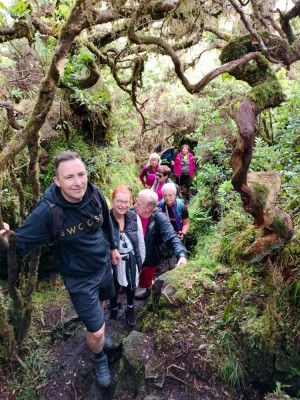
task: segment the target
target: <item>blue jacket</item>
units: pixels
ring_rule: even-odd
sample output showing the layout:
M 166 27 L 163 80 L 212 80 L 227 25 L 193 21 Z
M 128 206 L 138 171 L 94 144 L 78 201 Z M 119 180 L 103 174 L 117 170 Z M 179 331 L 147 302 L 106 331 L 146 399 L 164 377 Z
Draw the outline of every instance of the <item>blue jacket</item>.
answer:
M 170 149 L 166 150 L 161 156 L 162 161 L 164 159 L 168 161 L 169 162 L 173 161 L 175 160 L 175 156 L 174 149 Z
M 88 188 L 81 202 L 77 203 L 70 203 L 61 195 L 61 190 L 57 185 L 53 184 L 45 191 L 44 198 L 61 207 L 63 211 L 63 218 L 61 230 L 56 240 L 56 245 L 54 248 L 54 263 L 63 276 L 84 276 L 89 275 L 99 270 L 103 270 L 103 277 L 107 272 L 107 268 L 110 267 L 110 250 L 117 248 L 117 244 L 114 239 L 112 224 L 108 207 L 105 199 L 100 189 L 88 182 Z M 53 222 L 53 214 L 47 202 L 42 200 L 25 221 L 23 225 L 16 230 L 17 248 L 17 253 L 23 255 L 31 251 L 40 245 L 49 243 L 53 239 L 51 234 Z M 92 193 L 96 190 L 98 191 L 101 202 L 100 206 L 96 203 Z
M 159 250 L 159 246 L 164 243 L 173 250 L 174 255 L 178 258 L 182 256 L 187 256 L 187 251 L 178 237 L 169 220 L 160 209 L 155 209 L 152 215 L 150 216 L 146 230 L 145 240 L 146 252 L 146 257 L 143 266 L 157 266 L 161 262 L 162 256 Z

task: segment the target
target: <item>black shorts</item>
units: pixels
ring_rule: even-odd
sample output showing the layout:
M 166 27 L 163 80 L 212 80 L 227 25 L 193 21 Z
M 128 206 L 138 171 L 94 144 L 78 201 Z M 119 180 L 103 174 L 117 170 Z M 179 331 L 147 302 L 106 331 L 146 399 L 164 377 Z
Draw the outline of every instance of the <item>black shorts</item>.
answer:
M 115 296 L 115 292 L 112 271 L 110 267 L 104 277 L 102 271 L 89 275 L 90 276 L 63 277 L 67 290 L 69 291 L 70 297 L 76 312 L 84 324 L 88 332 L 94 333 L 101 329 L 104 323 L 104 311 L 100 306 L 99 301 L 108 300 Z
M 192 187 L 191 186 L 191 179 L 189 175 L 181 175 L 180 178 L 176 178 L 178 179 L 178 182 L 177 182 L 180 186 L 184 186 L 188 188 Z

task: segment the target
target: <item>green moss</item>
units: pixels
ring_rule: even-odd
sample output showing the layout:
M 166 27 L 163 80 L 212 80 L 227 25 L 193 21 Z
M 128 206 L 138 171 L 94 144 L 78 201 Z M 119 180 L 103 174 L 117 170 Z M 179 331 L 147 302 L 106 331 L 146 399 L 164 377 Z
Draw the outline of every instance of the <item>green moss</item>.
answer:
M 272 230 L 277 233 L 281 236 L 284 236 L 284 234 L 286 230 L 286 226 L 285 222 L 280 215 L 276 214 L 275 214 L 273 222 L 271 226 Z
M 159 313 L 160 314 L 160 318 L 168 320 L 176 320 L 178 318 L 179 310 L 173 310 L 169 308 L 165 307 L 161 309 Z
M 14 335 L 13 326 L 8 322 L 8 318 L 7 313 L 3 306 L 3 304 L 0 304 L 0 322 L 1 326 L 0 341 L 0 361 L 3 357 L 3 359 L 9 359 L 14 351 L 16 344 Z
M 101 179 L 100 186 L 103 192 L 108 199 L 111 197 L 112 190 L 119 185 L 124 184 L 131 188 L 133 197 L 135 198 L 137 194 L 142 188 L 141 182 L 138 177 L 138 172 L 135 161 L 135 154 L 125 149 L 116 146 L 114 147 L 106 148 L 101 151 L 107 154 L 105 167 L 102 171 L 102 175 Z
M 255 102 L 260 110 L 274 106 L 276 106 L 281 103 L 284 99 L 284 95 L 281 87 L 275 76 L 270 79 L 265 80 L 265 82 L 253 87 L 248 97 Z
M 65 303 L 69 297 L 67 292 L 65 289 L 63 281 L 61 277 L 57 276 L 55 280 L 50 283 L 46 281 L 42 281 L 38 282 L 36 290 L 33 295 L 33 301 L 36 308 L 46 306 L 50 304 L 54 304 Z
M 247 97 L 254 101 L 260 111 L 266 108 L 277 106 L 279 104 L 284 100 L 284 95 L 275 73 L 272 69 L 267 59 L 262 54 L 257 58 L 249 62 L 245 65 L 237 68 L 233 71 L 231 73 L 235 78 L 247 82 L 252 88 L 249 94 Z M 224 48 L 221 54 L 220 59 L 223 64 L 240 58 L 248 53 L 260 51 L 259 46 L 254 44 L 252 35 L 245 35 L 233 38 Z M 264 36 L 264 32 L 262 32 L 262 37 Z
M 245 225 L 244 230 L 240 232 L 238 226 L 236 226 L 236 230 L 231 231 L 229 226 L 228 233 L 225 231 L 223 235 L 220 237 L 220 241 L 217 243 L 215 245 L 214 251 L 218 252 L 218 258 L 220 262 L 226 262 L 233 263 L 239 261 L 243 258 L 245 250 L 261 235 L 261 232 L 250 225 Z M 233 229 L 235 227 L 231 227 Z
M 250 52 L 252 51 L 256 51 L 255 47 L 251 45 L 251 35 L 247 34 L 232 38 L 222 50 L 220 57 L 220 61 L 224 64 L 231 61 L 238 59 Z
M 264 208 L 266 204 L 267 199 L 269 192 L 268 187 L 262 184 L 256 183 L 255 183 L 253 187 L 254 189 L 255 202 L 256 206 L 260 208 Z
M 147 306 L 144 306 L 142 310 L 139 314 L 140 325 L 140 329 L 142 332 L 151 331 L 157 326 L 157 322 L 158 322 L 157 318 L 157 314 L 153 312 L 149 312 L 149 311 L 147 308 Z
M 260 349 L 266 349 L 271 352 L 275 350 L 278 345 L 280 338 L 281 333 L 277 326 L 275 315 L 271 313 L 267 309 L 265 314 L 259 317 L 254 317 L 250 318 L 242 323 L 241 330 L 245 336 L 244 335 L 244 340 L 248 340 L 250 347 L 255 346 Z
M 184 302 L 186 300 L 187 296 L 187 289 L 186 289 L 180 288 L 182 289 L 177 290 L 175 294 L 175 300 L 179 302 Z
M 233 37 L 223 48 L 220 56 L 220 60 L 223 64 L 231 61 L 236 60 L 249 53 L 249 52 L 253 52 L 260 51 L 259 44 L 254 44 L 253 40 L 253 36 L 250 34 L 244 34 L 246 35 L 241 35 Z M 268 32 L 264 31 L 259 32 L 260 37 L 264 38 L 268 38 L 269 36 Z
M 160 333 L 161 338 L 163 339 L 166 334 L 174 329 L 174 321 L 172 325 L 172 323 L 170 320 L 166 319 L 162 316 L 161 315 L 157 325 L 157 329 Z

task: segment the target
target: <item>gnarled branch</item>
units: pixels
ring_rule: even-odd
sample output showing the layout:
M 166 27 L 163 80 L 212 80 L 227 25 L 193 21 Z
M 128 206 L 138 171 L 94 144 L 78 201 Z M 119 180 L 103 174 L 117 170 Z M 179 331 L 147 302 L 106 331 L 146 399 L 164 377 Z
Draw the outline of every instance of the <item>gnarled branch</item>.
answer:
M 9 124 L 15 129 L 17 130 L 21 130 L 22 128 L 22 126 L 16 121 L 14 113 L 15 111 L 12 105 L 8 102 L 4 101 L 0 101 L 0 108 L 5 108 L 7 112 L 7 116 Z
M 300 16 L 300 1 L 297 1 L 294 6 L 294 7 L 291 8 L 291 10 L 285 13 L 281 13 L 279 9 L 278 11 L 280 14 L 280 23 L 283 31 L 284 31 L 289 42 L 291 45 L 296 39 L 296 35 L 294 34 L 290 24 L 291 19 L 296 18 L 294 17 Z
M 15 22 L 13 26 L 12 27 L 4 28 L 0 29 L 0 43 L 2 43 L 13 40 L 23 38 L 27 38 L 31 40 L 33 36 L 32 26 L 31 25 L 28 21 L 21 20 L 16 22 Z
M 85 28 L 92 25 L 95 21 L 92 17 L 97 0 L 77 0 L 77 1 L 68 19 L 62 29 L 54 54 L 53 58 L 46 77 L 41 86 L 40 92 L 29 120 L 23 130 L 19 131 L 11 140 L 2 151 L 0 155 L 0 178 L 2 178 L 4 172 L 7 167 L 10 160 L 24 148 L 27 143 L 27 138 L 35 135 L 44 123 L 47 115 L 52 105 L 56 89 L 63 71 L 64 65 L 68 54 L 75 38 Z

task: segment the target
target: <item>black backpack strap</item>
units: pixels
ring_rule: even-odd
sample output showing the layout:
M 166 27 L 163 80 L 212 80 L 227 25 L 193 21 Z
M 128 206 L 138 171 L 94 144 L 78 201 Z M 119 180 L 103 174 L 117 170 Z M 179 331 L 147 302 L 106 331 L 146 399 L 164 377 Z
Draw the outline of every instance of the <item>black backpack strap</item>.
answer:
M 57 241 L 57 237 L 62 227 L 63 221 L 63 211 L 61 207 L 47 199 L 44 199 L 46 203 L 47 203 L 51 210 L 53 219 L 52 226 L 50 233 L 51 237 L 51 242 L 47 245 L 50 246 L 56 245 Z

